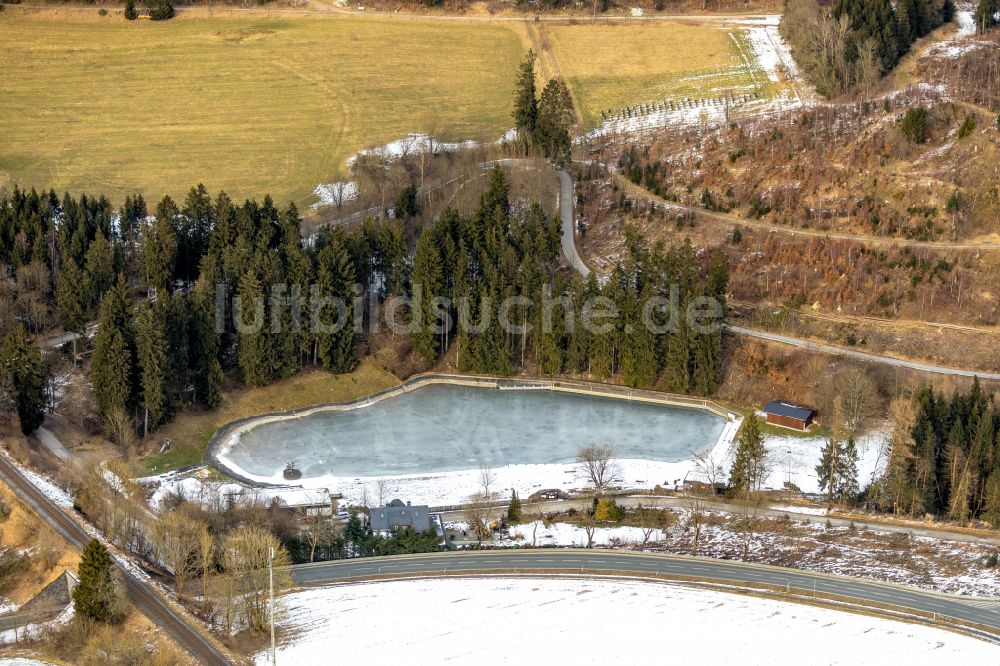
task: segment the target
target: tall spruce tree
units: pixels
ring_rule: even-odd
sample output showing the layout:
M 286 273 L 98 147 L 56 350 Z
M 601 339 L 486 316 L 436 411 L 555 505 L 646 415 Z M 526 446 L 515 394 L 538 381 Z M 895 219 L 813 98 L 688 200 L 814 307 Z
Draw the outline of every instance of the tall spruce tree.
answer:
M 336 373 L 350 372 L 356 367 L 358 362 L 355 346 L 355 329 L 353 315 L 353 289 L 355 282 L 354 266 L 350 261 L 341 235 L 336 231 L 327 236 L 325 243 L 317 258 L 317 271 L 319 294 L 325 300 L 314 316 L 314 325 L 318 327 L 334 327 L 335 331 L 316 330 L 314 334 L 317 341 L 318 356 L 325 368 Z M 335 302 L 339 302 L 341 308 L 336 307 Z
M 133 389 L 135 365 L 134 334 L 132 326 L 131 306 L 123 276 L 119 276 L 116 286 L 106 292 L 101 301 L 98 329 L 95 339 L 91 365 L 91 378 L 99 411 L 106 417 L 114 408 L 125 409 L 134 404 L 135 393 Z
M 519 136 L 528 141 L 532 140 L 536 128 L 538 113 L 538 104 L 535 77 L 535 67 L 536 55 L 530 48 L 524 61 L 519 67 L 518 73 L 515 84 L 515 91 L 513 117 Z
M 750 414 L 745 420 L 738 434 L 730 475 L 730 486 L 734 494 L 738 497 L 744 497 L 759 490 L 766 479 L 768 454 L 761 429 L 761 419 L 755 414 Z
M 858 459 L 858 453 L 854 439 L 839 440 L 834 437 L 829 437 L 826 441 L 821 451 L 821 458 L 815 469 L 821 489 L 825 489 L 828 499 L 828 503 L 831 507 L 835 501 L 844 502 L 849 500 L 858 493 L 857 465 Z
M 120 622 L 124 616 L 122 604 L 112 573 L 112 561 L 107 549 L 96 539 L 92 539 L 84 548 L 78 570 L 78 582 L 72 594 L 75 612 L 81 616 L 102 623 Z
M 237 293 L 237 301 L 234 301 L 234 320 L 237 324 L 237 362 L 244 382 L 250 386 L 263 386 L 271 380 L 269 335 L 264 304 L 264 293 L 261 282 L 253 272 L 248 271 L 240 281 Z
M 148 287 L 162 292 L 169 286 L 174 274 L 177 251 L 177 240 L 175 225 L 179 212 L 176 205 L 170 197 L 165 197 L 156 208 L 156 218 L 145 226 L 142 246 L 143 252 L 142 256 L 145 279 Z
M 571 97 L 565 83 L 556 79 L 552 79 L 544 86 L 538 106 L 536 124 L 533 137 L 545 156 L 559 163 L 564 163 L 569 159 L 572 142 L 570 133 L 574 120 L 574 114 Z
M 427 225 L 421 233 L 416 246 L 411 280 L 414 289 L 419 288 L 421 293 L 419 308 L 414 314 L 413 347 L 429 364 L 435 362 L 442 351 L 437 334 L 433 328 L 440 325 L 433 300 L 437 296 L 444 296 L 445 283 L 441 256 L 436 237 L 435 227 Z
M 32 342 L 24 325 L 19 322 L 7 335 L 0 351 L 0 370 L 7 378 L 12 391 L 22 433 L 28 436 L 36 431 L 45 419 L 45 370 L 40 351 Z
M 143 412 L 143 437 L 159 425 L 167 414 L 167 387 L 168 375 L 167 344 L 162 321 L 156 315 L 152 307 L 147 305 L 140 308 L 135 319 L 136 353 L 142 394 L 141 405 Z
M 58 277 L 56 294 L 57 312 L 60 323 L 65 331 L 73 334 L 73 363 L 77 363 L 77 337 L 83 334 L 87 320 L 90 300 L 83 274 L 73 261 L 69 259 Z
M 216 329 L 214 292 L 215 268 L 211 262 L 202 262 L 211 265 L 206 276 L 204 267 L 191 297 L 190 340 L 190 362 L 194 377 L 194 400 L 211 408 L 217 407 L 221 400 L 220 388 L 223 380 L 223 370 L 219 360 L 220 334 Z

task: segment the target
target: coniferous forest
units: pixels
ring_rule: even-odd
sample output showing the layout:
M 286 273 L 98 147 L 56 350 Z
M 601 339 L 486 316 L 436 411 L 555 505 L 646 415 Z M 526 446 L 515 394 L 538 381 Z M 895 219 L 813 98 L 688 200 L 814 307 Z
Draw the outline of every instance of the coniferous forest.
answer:
M 721 331 L 695 333 L 682 316 L 673 327 L 664 307 L 648 309 L 653 327 L 643 325 L 643 305 L 654 296 L 674 299 L 682 313 L 700 295 L 723 300 L 729 270 L 721 254 L 699 258 L 690 244 L 648 247 L 631 235 L 626 256 L 603 284 L 593 276 L 586 280 L 560 265 L 560 220 L 548 216 L 539 205 L 512 207 L 507 178 L 498 168 L 475 210 L 467 217 L 449 208 L 419 231 L 396 219 L 370 220 L 354 228 L 326 227 L 313 237 L 303 238 L 301 216 L 294 206 L 280 211 L 270 198 L 238 204 L 222 192 L 213 199 L 203 186 L 193 187 L 180 205 L 166 196 L 151 211 L 142 197 L 129 197 L 117 211 L 106 198 L 15 190 L 0 202 L 0 261 L 10 272 L 0 333 L 12 338 L 7 348 L 21 350 L 25 336 L 55 327 L 82 336 L 91 321 L 97 324 L 89 366 L 98 410 L 111 437 L 121 442 L 130 430 L 144 435 L 170 419 L 186 404 L 216 407 L 225 379 L 257 387 L 315 365 L 336 373 L 349 372 L 386 337 L 382 310 L 392 310 L 394 323 L 407 326 L 401 335 L 429 368 L 447 354 L 460 371 L 504 375 L 522 371 L 546 375 L 575 374 L 642 387 L 711 395 L 721 374 Z M 40 369 L 4 395 L 39 401 Z M 37 411 L 24 407 L 25 423 L 37 427 Z M 595 327 L 582 324 L 587 317 L 603 325 Z
M 955 10 L 952 0 L 901 0 L 895 4 L 887 0 L 838 0 L 830 6 L 811 0 L 786 0 L 780 28 L 782 36 L 788 41 L 796 61 L 820 93 L 827 96 L 834 96 L 859 90 L 869 90 L 880 77 L 892 70 L 914 42 L 939 26 L 952 20 Z
M 986 520 L 995 525 L 1000 521 L 1000 409 L 982 390 L 976 380 L 969 391 L 946 396 L 925 385 L 909 400 L 899 399 L 893 406 L 895 425 L 891 456 L 886 474 L 872 490 L 872 500 L 883 510 L 920 516 L 928 514 L 963 522 L 973 518 Z

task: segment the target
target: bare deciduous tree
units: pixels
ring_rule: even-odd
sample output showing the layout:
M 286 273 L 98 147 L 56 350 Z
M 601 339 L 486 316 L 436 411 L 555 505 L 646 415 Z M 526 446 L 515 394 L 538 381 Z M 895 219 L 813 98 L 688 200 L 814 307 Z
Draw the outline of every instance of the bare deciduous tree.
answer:
M 480 466 L 478 476 L 479 490 L 470 497 L 470 502 L 465 514 L 471 528 L 476 534 L 477 540 L 480 544 L 483 538 L 489 534 L 488 524 L 497 496 L 495 487 L 496 477 L 494 470 L 486 464 Z
M 291 578 L 286 568 L 290 563 L 289 555 L 274 536 L 264 528 L 250 524 L 227 535 L 222 548 L 222 561 L 226 576 L 232 578 L 235 593 L 243 612 L 245 622 L 252 631 L 263 632 L 268 629 L 268 603 L 269 563 L 272 552 L 274 556 L 273 569 L 275 594 L 280 594 L 291 587 Z
M 168 513 L 161 514 L 153 525 L 151 531 L 151 538 L 156 558 L 173 572 L 178 596 L 183 595 L 185 583 L 197 572 L 199 549 L 199 538 L 202 530 L 207 531 L 205 524 L 176 510 Z
M 740 537 L 742 552 L 742 557 L 744 561 L 748 560 L 751 547 L 756 533 L 761 521 L 761 514 L 763 506 L 763 494 L 759 492 L 749 492 L 740 498 L 739 502 L 740 510 L 736 517 L 735 524 Z
M 707 504 L 707 499 L 715 496 L 717 489 L 722 483 L 725 477 L 723 463 L 711 454 L 697 454 L 692 451 L 692 457 L 695 462 L 694 471 L 698 480 L 704 483 L 704 490 L 700 487 L 688 489 L 685 504 L 688 510 L 687 527 L 694 531 L 693 547 L 696 552 L 700 541 L 701 530 L 705 520 Z
M 386 502 L 386 497 L 389 490 L 389 483 L 387 479 L 380 478 L 375 481 L 378 506 L 385 506 Z
M 834 379 L 833 384 L 834 394 L 841 399 L 843 411 L 843 426 L 846 430 L 848 435 L 856 435 L 879 412 L 880 402 L 878 390 L 874 382 L 865 371 L 859 368 L 849 368 L 839 373 Z M 831 424 L 834 428 L 839 424 Z
M 610 444 L 599 445 L 593 444 L 581 448 L 577 455 L 577 466 L 581 474 L 589 479 L 595 490 L 599 494 L 607 490 L 610 485 L 621 481 L 621 469 L 615 461 L 616 451 L 614 446 Z
M 649 507 L 645 507 L 639 504 L 636 510 L 636 518 L 643 535 L 641 546 L 645 547 L 657 530 L 665 530 L 669 525 L 668 515 L 665 511 Z
M 310 547 L 310 562 L 315 561 L 315 553 L 319 544 L 324 542 L 328 542 L 336 538 L 341 526 L 340 522 L 336 518 L 336 500 L 331 498 L 329 510 L 323 509 L 319 510 L 313 515 L 307 516 L 302 530 Z M 384 503 L 380 497 L 379 505 L 384 507 Z
M 112 407 L 105 416 L 105 425 L 106 431 L 109 437 L 121 450 L 126 457 L 131 456 L 134 447 L 135 437 L 135 430 L 133 426 L 132 420 L 124 408 L 118 407 Z

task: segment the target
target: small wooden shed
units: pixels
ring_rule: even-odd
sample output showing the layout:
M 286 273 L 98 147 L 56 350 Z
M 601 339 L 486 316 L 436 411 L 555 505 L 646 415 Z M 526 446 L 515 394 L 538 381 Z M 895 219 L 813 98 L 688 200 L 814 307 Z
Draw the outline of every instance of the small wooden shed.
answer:
M 773 401 L 766 404 L 763 409 L 767 423 L 804 431 L 810 426 L 815 415 L 815 410 L 805 407 L 781 401 Z

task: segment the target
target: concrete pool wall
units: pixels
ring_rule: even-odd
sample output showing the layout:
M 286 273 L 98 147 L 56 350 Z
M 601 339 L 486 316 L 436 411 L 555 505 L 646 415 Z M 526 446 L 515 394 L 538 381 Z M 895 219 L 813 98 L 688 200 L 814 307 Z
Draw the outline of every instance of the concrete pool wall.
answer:
M 742 420 L 740 416 L 709 400 L 621 386 L 572 380 L 520 379 L 428 373 L 415 376 L 394 387 L 351 401 L 319 404 L 298 409 L 243 418 L 226 424 L 214 434 L 208 446 L 206 458 L 216 468 L 230 476 L 250 484 L 264 487 L 287 484 L 266 481 L 229 460 L 227 455 L 245 433 L 261 425 L 298 419 L 326 412 L 343 412 L 356 410 L 433 385 L 461 386 L 504 391 L 541 391 L 561 393 L 703 411 L 726 420 L 720 435 L 710 451 L 727 450 Z M 275 449 L 275 457 L 281 456 L 281 451 Z

